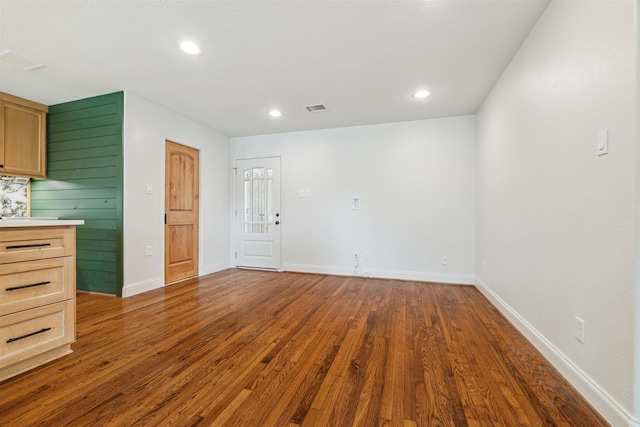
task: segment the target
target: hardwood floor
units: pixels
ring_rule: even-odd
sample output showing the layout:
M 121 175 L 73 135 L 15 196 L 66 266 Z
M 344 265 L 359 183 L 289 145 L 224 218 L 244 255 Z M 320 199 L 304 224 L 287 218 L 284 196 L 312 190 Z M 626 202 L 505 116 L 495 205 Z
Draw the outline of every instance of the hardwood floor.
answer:
M 125 299 L 79 292 L 77 300 L 78 339 L 72 355 L 0 383 L 0 426 L 282 426 L 601 426 L 608 425 L 474 287 L 306 274 L 259 272 L 233 269 Z

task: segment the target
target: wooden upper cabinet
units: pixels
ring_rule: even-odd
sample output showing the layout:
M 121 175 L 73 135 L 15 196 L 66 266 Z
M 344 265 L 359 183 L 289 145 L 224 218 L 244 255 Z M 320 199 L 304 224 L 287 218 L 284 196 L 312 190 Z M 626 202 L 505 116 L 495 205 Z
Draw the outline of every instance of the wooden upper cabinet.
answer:
M 46 118 L 48 110 L 47 106 L 0 92 L 0 175 L 11 175 L 35 178 L 46 178 Z

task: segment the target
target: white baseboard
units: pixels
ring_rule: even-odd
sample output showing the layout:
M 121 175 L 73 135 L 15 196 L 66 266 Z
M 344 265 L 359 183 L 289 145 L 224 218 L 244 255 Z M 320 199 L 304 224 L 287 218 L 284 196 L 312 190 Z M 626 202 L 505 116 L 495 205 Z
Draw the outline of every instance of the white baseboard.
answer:
M 640 420 L 636 418 L 597 383 L 583 371 L 570 359 L 556 347 L 541 333 L 537 330 L 503 300 L 484 282 L 476 277 L 475 282 L 476 288 L 491 301 L 494 305 L 544 356 L 584 397 L 612 426 L 640 427 Z
M 162 278 L 157 278 L 149 280 L 143 281 L 135 283 L 124 285 L 122 292 L 122 297 L 124 298 L 139 294 L 145 292 L 164 287 L 164 284 Z
M 229 262 L 222 262 L 220 263 L 208 265 L 203 266 L 202 271 L 200 271 L 199 276 L 202 276 L 210 274 L 224 270 L 235 267 Z
M 360 267 L 356 273 L 351 269 L 346 269 L 342 267 L 299 264 L 294 264 L 288 263 L 283 265 L 284 272 L 285 271 L 337 275 L 354 276 L 405 280 L 409 280 L 455 284 L 474 285 L 474 276 L 461 274 L 448 274 L 423 272 L 392 270 L 370 269 Z
M 353 275 L 353 271 L 349 271 L 343 268 L 338 267 L 326 266 L 322 266 L 299 264 L 294 264 L 286 263 L 282 266 L 284 271 L 296 272 L 307 273 L 326 274 L 331 275 Z

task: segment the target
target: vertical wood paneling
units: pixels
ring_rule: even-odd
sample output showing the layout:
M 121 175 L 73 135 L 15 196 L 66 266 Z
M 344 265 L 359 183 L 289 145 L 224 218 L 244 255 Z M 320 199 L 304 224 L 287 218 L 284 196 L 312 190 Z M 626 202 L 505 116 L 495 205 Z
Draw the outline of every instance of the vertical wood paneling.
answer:
M 123 250 L 122 246 L 123 206 L 123 92 L 110 94 L 56 105 L 49 107 L 48 126 L 48 179 L 31 183 L 31 216 L 56 216 L 62 219 L 85 219 L 85 225 L 77 227 L 77 288 L 84 290 L 121 295 L 123 280 Z

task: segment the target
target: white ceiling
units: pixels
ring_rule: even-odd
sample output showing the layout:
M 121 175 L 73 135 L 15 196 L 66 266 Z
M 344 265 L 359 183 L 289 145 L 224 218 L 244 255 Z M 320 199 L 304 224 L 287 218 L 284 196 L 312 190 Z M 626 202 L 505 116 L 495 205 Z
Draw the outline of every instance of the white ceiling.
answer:
M 27 71 L 11 54 L 0 58 L 0 91 L 49 105 L 122 90 L 138 95 L 231 136 L 241 136 L 474 114 L 550 0 L 252 0 L 58 1 L 0 0 L 0 54 L 9 50 L 45 67 Z M 186 56 L 177 45 L 186 38 L 196 41 L 203 50 L 199 56 Z M 410 96 L 418 88 L 428 88 L 434 95 L 418 102 Z M 330 111 L 308 114 L 303 105 L 324 103 Z M 272 108 L 281 109 L 283 116 L 275 120 L 266 114 Z

